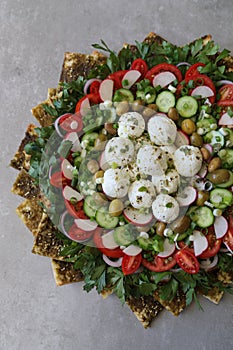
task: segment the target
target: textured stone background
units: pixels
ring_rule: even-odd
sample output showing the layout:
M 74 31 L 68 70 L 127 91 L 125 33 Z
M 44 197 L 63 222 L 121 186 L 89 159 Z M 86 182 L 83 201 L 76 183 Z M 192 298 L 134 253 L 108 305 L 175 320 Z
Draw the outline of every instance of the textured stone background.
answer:
M 0 5 L 0 68 L 1 90 L 0 96 L 1 132 L 0 162 L 1 166 L 0 181 L 0 218 L 1 222 L 0 245 L 0 350 L 44 350 L 83 349 L 87 350 L 122 349 L 162 349 L 217 350 L 229 350 L 232 346 L 233 309 L 231 296 L 227 295 L 218 307 L 201 298 L 205 312 L 200 312 L 194 304 L 177 319 L 164 311 L 154 323 L 150 330 L 145 331 L 127 307 L 123 307 L 115 297 L 111 297 L 104 301 L 94 292 L 87 294 L 83 292 L 81 284 L 57 288 L 54 283 L 49 259 L 30 254 L 33 241 L 32 237 L 13 211 L 21 201 L 9 192 L 16 174 L 8 165 L 29 122 L 33 122 L 29 109 L 46 97 L 47 88 L 57 86 L 64 51 L 90 52 L 92 43 L 98 42 L 101 37 L 114 49 L 118 49 L 123 42 L 130 42 L 143 39 L 149 31 L 154 31 L 176 44 L 184 44 L 204 34 L 211 33 L 215 41 L 233 51 L 232 29 L 233 17 L 232 0 L 219 1 L 215 0 L 163 0 L 127 1 L 102 0 L 96 1 L 62 0 L 1 0 Z

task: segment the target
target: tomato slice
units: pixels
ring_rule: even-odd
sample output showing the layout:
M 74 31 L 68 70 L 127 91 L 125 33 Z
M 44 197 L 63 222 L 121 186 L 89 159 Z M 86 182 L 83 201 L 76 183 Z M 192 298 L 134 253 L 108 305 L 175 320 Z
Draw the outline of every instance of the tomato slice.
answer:
M 128 72 L 128 70 L 120 70 L 122 71 L 118 71 L 111 74 L 106 78 L 109 79 L 113 80 L 114 84 L 114 90 L 118 90 L 118 89 L 122 88 L 122 80 L 126 72 Z
M 186 249 L 182 249 L 175 254 L 175 259 L 178 265 L 186 272 L 190 274 L 194 274 L 198 273 L 200 266 L 198 261 L 196 257 L 190 251 Z
M 80 201 L 75 204 L 72 204 L 70 201 L 66 200 L 65 201 L 65 205 L 67 210 L 72 217 L 77 218 L 84 219 L 88 219 L 88 218 L 84 212 L 82 208 L 83 208 L 83 200 Z
M 63 179 L 62 172 L 57 172 L 53 173 L 50 179 L 50 184 L 55 187 L 58 188 L 62 188 L 63 186 Z
M 216 103 L 220 106 L 227 107 L 233 106 L 233 100 L 221 100 Z
M 124 255 L 121 249 L 120 248 L 110 249 L 104 247 L 101 235 L 102 231 L 102 229 L 98 228 L 95 232 L 93 238 L 93 240 L 97 248 L 104 254 L 108 257 L 115 258 L 119 258 L 123 256 Z
M 175 65 L 167 63 L 162 63 L 155 66 L 146 73 L 145 78 L 150 80 L 152 82 L 154 77 L 159 73 L 163 72 L 168 71 L 174 74 L 179 82 L 183 81 L 182 80 L 182 74 L 180 70 Z
M 228 100 L 229 101 L 233 101 L 233 84 L 227 84 L 223 86 L 219 89 L 220 100 L 219 98 L 220 101 L 224 101 Z
M 122 261 L 122 272 L 125 274 L 123 275 L 128 275 L 133 273 L 140 267 L 142 259 L 142 256 L 140 252 L 139 254 L 135 256 L 131 256 L 124 254 Z
M 209 244 L 207 249 L 199 256 L 199 258 L 206 259 L 212 257 L 216 255 L 220 249 L 222 243 L 222 239 L 216 239 L 214 228 L 214 226 L 210 226 L 208 229 L 208 232 L 206 236 L 207 239 Z
M 192 78 L 201 74 L 198 70 L 197 68 L 203 66 L 205 66 L 205 64 L 201 62 L 197 62 L 199 63 L 196 63 L 189 67 L 190 68 L 186 71 L 185 76 L 185 81 L 187 82 L 192 79 L 194 79 Z
M 233 250 L 233 218 L 232 213 L 230 213 L 228 218 L 229 220 L 228 224 L 229 224 L 227 233 L 226 234 L 223 239 L 223 242 L 227 244 L 228 247 L 232 250 Z
M 139 58 L 135 60 L 134 60 L 131 65 L 130 70 L 136 70 L 140 72 L 141 74 L 140 79 L 143 79 L 148 71 L 148 67 L 146 62 L 143 59 Z
M 80 115 L 76 114 L 71 114 L 67 113 L 60 119 L 59 124 L 61 128 L 68 132 L 77 132 L 81 131 L 83 127 L 83 123 Z M 75 126 L 74 128 L 74 124 L 75 122 Z
M 194 76 L 189 79 L 194 81 L 194 83 L 195 87 L 204 85 L 207 86 L 213 91 L 214 95 L 210 97 L 209 98 L 210 103 L 213 104 L 215 102 L 216 96 L 216 90 L 215 86 L 213 82 L 208 76 L 203 74 L 199 74 L 199 75 Z M 189 92 L 191 94 L 193 90 L 192 88 Z
M 179 241 L 178 244 L 178 245 L 180 249 L 184 249 L 190 252 L 194 255 L 194 249 L 190 247 L 183 241 Z
M 143 258 L 142 259 L 142 265 L 146 267 L 148 269 L 155 272 L 160 272 L 167 271 L 174 267 L 176 265 L 176 261 L 174 257 L 172 256 L 168 258 L 162 258 L 155 255 L 153 261 L 148 261 L 147 259 Z
M 86 95 L 80 99 L 76 105 L 75 110 L 75 112 L 77 115 L 80 110 L 82 102 L 87 98 L 88 98 L 91 105 L 99 104 L 101 101 L 99 93 L 90 93 Z
M 73 224 L 70 228 L 68 232 L 69 237 L 73 240 L 80 242 L 86 241 L 87 240 L 91 238 L 95 231 L 96 230 L 89 231 L 85 231 L 77 227 L 76 224 Z
M 90 93 L 93 94 L 98 94 L 99 92 L 100 83 L 99 81 L 95 81 L 91 83 L 90 88 Z

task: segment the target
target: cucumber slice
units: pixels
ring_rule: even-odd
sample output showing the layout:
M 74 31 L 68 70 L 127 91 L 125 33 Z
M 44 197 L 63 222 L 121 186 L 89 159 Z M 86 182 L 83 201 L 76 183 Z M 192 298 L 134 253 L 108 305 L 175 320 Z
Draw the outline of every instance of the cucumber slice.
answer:
M 83 208 L 84 211 L 87 216 L 91 218 L 95 217 L 96 213 L 96 212 L 98 208 L 94 200 L 93 201 L 93 196 L 90 195 L 86 197 L 84 201 Z
M 233 169 L 233 149 L 227 148 L 219 151 L 218 155 L 221 159 L 223 167 L 224 168 L 229 169 Z
M 118 227 L 115 229 L 113 234 L 115 242 L 121 246 L 127 246 L 133 242 L 134 240 L 134 238 L 132 234 L 129 230 L 129 225 L 123 225 L 125 226 Z
M 156 100 L 156 104 L 158 107 L 159 111 L 166 113 L 168 112 L 170 108 L 175 106 L 175 98 L 174 94 L 168 91 L 163 91 L 157 96 Z
M 233 196 L 231 192 L 225 189 L 220 188 L 216 188 L 210 192 L 210 202 L 218 209 L 224 209 L 233 204 Z
M 100 226 L 107 229 L 111 229 L 115 228 L 118 224 L 119 219 L 117 218 L 119 217 L 114 217 L 110 216 L 109 211 L 108 213 L 107 209 L 102 208 L 98 210 L 97 210 L 95 219 L 99 226 Z
M 98 133 L 94 132 L 89 133 L 85 134 L 82 138 L 82 141 L 86 141 L 84 140 L 88 141 L 88 144 L 92 146 L 94 146 L 94 143 L 97 137 L 98 137 Z
M 121 88 L 122 89 L 118 89 L 115 93 L 113 98 L 113 102 L 116 102 L 127 101 L 131 103 L 134 101 L 134 97 L 132 93 L 132 92 L 127 89 Z
M 224 146 L 224 137 L 220 132 L 216 131 L 211 131 L 204 135 L 204 142 L 212 145 L 215 151 L 219 149 Z
M 211 226 L 214 222 L 214 216 L 211 209 L 208 207 L 204 206 L 202 207 L 198 207 L 191 211 L 189 214 L 192 221 L 196 223 L 199 227 L 204 228 Z
M 181 116 L 185 118 L 190 118 L 196 114 L 198 109 L 198 104 L 195 98 L 194 98 L 190 96 L 184 96 L 182 97 L 181 97 L 177 100 L 176 107 L 177 110 L 180 115 Z
M 223 188 L 227 188 L 233 185 L 233 173 L 232 171 L 228 171 L 230 172 L 230 177 L 228 181 L 224 183 L 220 184 L 217 185 L 217 187 Z

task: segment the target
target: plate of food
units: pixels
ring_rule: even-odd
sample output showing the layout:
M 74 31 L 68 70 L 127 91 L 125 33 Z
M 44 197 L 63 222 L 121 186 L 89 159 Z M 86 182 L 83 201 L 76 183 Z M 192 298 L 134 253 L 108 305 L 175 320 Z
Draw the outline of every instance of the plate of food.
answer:
M 51 258 L 55 280 L 58 285 L 82 281 L 84 290 L 88 292 L 94 288 L 104 298 L 113 293 L 130 307 L 144 327 L 148 327 L 156 316 L 165 309 L 177 316 L 194 301 L 201 308 L 199 294 L 218 304 L 225 292 L 232 293 L 233 267 L 233 60 L 228 49 L 221 50 L 209 34 L 182 47 L 170 43 L 154 33 L 150 33 L 143 42 L 136 42 L 132 45 L 125 44 L 117 54 L 103 41 L 92 46 L 97 50 L 90 55 L 66 52 L 58 87 L 48 90 L 48 98 L 31 111 L 41 126 L 29 125 L 24 138 L 10 165 L 20 171 L 11 191 L 25 199 L 16 212 L 34 236 L 33 253 Z

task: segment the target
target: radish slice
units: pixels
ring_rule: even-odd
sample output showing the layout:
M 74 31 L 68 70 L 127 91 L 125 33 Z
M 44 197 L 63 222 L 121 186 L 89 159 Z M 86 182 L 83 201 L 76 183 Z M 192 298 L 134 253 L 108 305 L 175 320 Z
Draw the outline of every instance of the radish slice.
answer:
M 219 256 L 215 255 L 212 262 L 211 261 L 210 259 L 206 259 L 201 261 L 200 263 L 200 267 L 205 270 L 206 270 L 206 271 L 211 269 L 217 265 L 218 261 L 218 257 Z
M 214 150 L 212 145 L 210 144 L 204 144 L 203 147 L 207 149 L 212 157 L 213 153 L 214 155 Z
M 216 82 L 216 85 L 219 86 L 229 84 L 231 84 L 232 86 L 233 82 L 229 80 L 218 80 L 220 81 Z
M 126 248 L 123 251 L 124 254 L 131 256 L 135 256 L 139 254 L 139 252 L 140 254 L 142 250 L 143 249 L 138 246 L 132 244 L 130 245 Z
M 208 242 L 207 238 L 199 231 L 195 230 L 193 232 L 193 238 L 194 252 L 195 256 L 198 256 L 202 254 L 208 247 Z
M 105 263 L 112 267 L 120 267 L 122 264 L 122 258 L 117 259 L 119 260 L 114 261 L 110 260 L 107 256 L 103 254 L 103 257 L 102 255 L 104 262 L 105 260 Z
M 59 123 L 62 117 L 63 119 L 64 115 L 63 115 L 59 117 L 55 120 L 54 125 L 56 131 L 58 135 L 62 138 L 64 137 L 62 133 L 60 131 L 59 127 Z
M 77 227 L 83 230 L 84 231 L 91 231 L 95 230 L 98 226 L 98 224 L 94 221 L 92 221 L 88 219 L 75 219 L 74 221 Z
M 66 210 L 61 216 L 60 218 L 60 222 L 63 234 L 64 233 L 68 238 L 69 236 L 69 235 L 64 226 L 64 222 L 65 218 L 68 213 Z
M 106 79 L 101 82 L 99 90 L 100 97 L 102 100 L 103 101 L 111 101 L 112 99 L 113 91 L 113 87 L 114 83 L 113 81 L 109 79 Z
M 123 213 L 127 220 L 128 220 L 133 224 L 138 226 L 142 226 L 147 225 L 152 221 L 153 217 L 152 213 L 147 213 L 149 214 L 142 213 L 138 210 L 131 207 L 127 207 L 123 212 Z
M 103 152 L 100 157 L 99 164 L 100 162 L 100 168 L 105 171 L 111 168 L 111 166 L 107 163 L 105 155 L 105 152 Z
M 233 117 L 229 116 L 229 115 L 227 112 L 223 114 L 219 120 L 218 123 L 220 125 L 233 126 Z
M 70 141 L 74 144 L 73 145 L 71 149 L 71 151 L 76 152 L 81 152 L 82 150 L 79 138 L 77 133 L 75 132 L 71 132 L 66 135 L 65 139 Z
M 87 81 L 84 86 L 84 94 L 86 95 L 88 92 L 88 90 L 91 84 L 96 81 L 99 82 L 101 82 L 101 80 L 96 78 L 94 78 L 87 80 Z
M 174 243 L 170 243 L 168 238 L 166 238 L 164 242 L 164 250 L 157 255 L 162 258 L 166 258 L 172 255 L 174 252 L 176 248 Z
M 102 240 L 104 247 L 110 249 L 114 249 L 120 246 L 115 242 L 114 237 L 114 230 L 111 231 L 107 233 L 102 236 Z
M 187 206 L 194 202 L 196 200 L 197 196 L 197 191 L 194 187 L 190 186 L 186 186 L 182 191 L 178 193 L 176 199 L 179 203 L 180 206 Z
M 90 103 L 88 98 L 85 98 L 82 102 L 80 108 L 80 114 L 83 116 L 85 116 L 90 108 Z
M 141 73 L 137 70 L 129 70 L 123 77 L 122 81 L 124 81 L 124 85 L 123 87 L 127 89 L 130 89 L 134 83 L 138 80 L 141 75 Z
M 178 130 L 176 135 L 175 144 L 178 148 L 182 146 L 183 145 L 189 145 L 190 141 L 188 135 L 183 132 L 184 131 Z
M 178 67 L 179 67 L 183 65 L 187 66 L 191 66 L 191 64 L 187 62 L 183 61 L 185 62 L 180 62 L 175 66 Z
M 217 239 L 219 239 L 223 237 L 227 232 L 228 228 L 228 223 L 225 217 L 221 216 L 219 216 L 215 218 L 214 224 L 215 234 Z
M 193 89 L 193 90 L 191 94 L 191 96 L 201 96 L 201 98 L 206 98 L 214 96 L 214 93 L 212 89 L 207 86 L 203 85 L 204 86 L 199 86 Z
M 175 80 L 176 80 L 176 76 L 173 73 L 169 72 L 162 72 L 158 74 L 154 77 L 154 78 L 152 83 L 154 87 L 160 86 L 162 88 L 169 85 L 171 83 Z
M 73 176 L 73 169 L 74 169 L 70 162 L 66 159 L 64 159 L 61 164 L 61 168 L 62 172 L 65 177 L 66 178 L 72 180 Z
M 208 171 L 207 166 L 206 164 L 203 164 L 199 172 L 198 171 L 198 175 L 202 178 L 204 178 L 207 174 Z
M 78 202 L 79 201 L 83 199 L 83 197 L 79 192 L 75 190 L 71 187 L 69 186 L 65 186 L 65 188 L 63 190 L 63 195 L 65 199 L 69 201 L 71 198 L 75 198 Z

